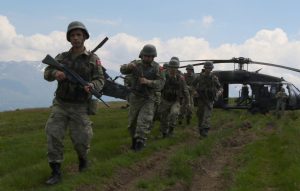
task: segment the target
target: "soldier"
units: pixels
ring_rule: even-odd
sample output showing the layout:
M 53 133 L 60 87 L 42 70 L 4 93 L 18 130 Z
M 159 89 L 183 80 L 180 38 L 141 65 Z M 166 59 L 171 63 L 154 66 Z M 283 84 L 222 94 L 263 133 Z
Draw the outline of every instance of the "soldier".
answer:
M 186 122 L 188 126 L 192 117 L 192 113 L 194 104 L 194 97 L 195 91 L 192 85 L 192 84 L 196 77 L 194 73 L 194 69 L 193 65 L 187 65 L 186 69 L 187 73 L 184 73 L 184 77 L 187 85 L 187 87 L 189 91 L 190 99 L 190 103 L 191 107 L 187 108 L 187 104 L 183 102 L 181 105 L 180 110 L 179 120 L 179 124 L 181 124 L 185 116 L 186 118 Z
M 163 89 L 162 90 L 162 101 L 159 110 L 161 114 L 160 129 L 164 138 L 168 136 L 173 134 L 173 131 L 176 125 L 178 117 L 180 110 L 180 98 L 183 97 L 186 104 L 188 108 L 190 107 L 189 92 L 183 76 L 178 72 L 179 64 L 179 59 L 176 57 L 172 57 L 169 63 L 168 68 L 166 75 L 166 81 Z
M 90 146 L 92 135 L 92 123 L 89 118 L 88 113 L 90 103 L 92 103 L 90 90 L 93 89 L 100 91 L 104 84 L 104 78 L 100 60 L 98 56 L 86 50 L 84 44 L 85 40 L 89 38 L 89 34 L 83 23 L 76 21 L 69 23 L 68 27 L 66 37 L 73 47 L 70 50 L 57 55 L 55 59 L 69 68 L 78 74 L 89 83 L 88 85 L 83 87 L 79 84 L 69 80 L 64 72 L 50 66 L 47 67 L 44 72 L 44 80 L 51 81 L 57 80 L 58 84 L 53 102 L 52 111 L 45 127 L 47 138 L 48 151 L 47 153 L 49 164 L 52 170 L 52 175 L 46 182 L 46 184 L 51 185 L 58 183 L 61 179 L 61 172 L 60 168 L 63 160 L 63 150 L 64 148 L 63 141 L 67 128 L 69 128 L 71 139 L 78 156 L 79 162 L 79 171 L 82 171 L 86 169 L 88 164 L 87 156 Z
M 198 124 L 200 135 L 204 137 L 207 137 L 208 131 L 210 128 L 210 120 L 212 112 L 213 107 L 213 103 L 217 100 L 218 96 L 222 94 L 222 88 L 217 77 L 213 74 L 211 72 L 213 68 L 213 63 L 211 62 L 205 62 L 204 65 L 204 72 L 200 73 L 200 75 L 196 77 L 196 78 L 193 83 L 194 88 L 196 89 L 198 98 L 197 102 L 198 106 L 197 114 L 198 120 Z
M 275 112 L 278 119 L 282 117 L 280 116 L 283 116 L 285 110 L 287 98 L 288 98 L 287 93 L 286 95 L 285 90 L 282 86 L 280 90 L 280 91 L 277 92 L 275 96 L 277 100 L 276 110 Z
M 136 151 L 140 151 L 144 148 L 147 134 L 149 134 L 149 130 L 154 116 L 154 105 L 156 100 L 155 96 L 155 92 L 163 86 L 164 82 L 164 77 L 161 72 L 160 67 L 158 63 L 153 60 L 157 56 L 156 47 L 150 44 L 146 44 L 143 48 L 140 53 L 141 60 L 135 60 L 128 64 L 122 65 L 120 69 L 121 73 L 126 75 L 131 73 L 132 77 L 132 83 L 131 92 L 129 96 L 129 123 L 128 128 L 130 132 L 132 139 L 132 144 L 131 148 Z
M 241 95 L 239 100 L 238 98 L 238 104 L 236 105 L 240 105 L 242 104 L 247 105 L 250 99 L 249 96 L 249 88 L 247 84 L 243 84 L 242 88 L 241 89 Z

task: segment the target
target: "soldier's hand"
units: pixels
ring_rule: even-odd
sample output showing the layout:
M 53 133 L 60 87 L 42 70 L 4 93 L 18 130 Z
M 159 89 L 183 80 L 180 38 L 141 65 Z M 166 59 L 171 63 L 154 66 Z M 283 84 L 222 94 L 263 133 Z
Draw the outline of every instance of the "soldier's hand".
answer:
M 126 66 L 130 69 L 134 69 L 136 66 L 136 64 L 134 63 L 130 63 Z
M 66 78 L 66 76 L 64 72 L 60 71 L 56 71 L 55 74 L 55 79 L 59 81 L 65 80 Z
M 94 84 L 90 83 L 87 84 L 89 85 L 84 86 L 84 90 L 88 93 L 90 93 L 93 88 L 94 90 Z
M 146 79 L 145 77 L 142 77 L 139 79 L 141 85 L 142 84 L 146 84 L 146 85 L 151 83 L 151 80 Z

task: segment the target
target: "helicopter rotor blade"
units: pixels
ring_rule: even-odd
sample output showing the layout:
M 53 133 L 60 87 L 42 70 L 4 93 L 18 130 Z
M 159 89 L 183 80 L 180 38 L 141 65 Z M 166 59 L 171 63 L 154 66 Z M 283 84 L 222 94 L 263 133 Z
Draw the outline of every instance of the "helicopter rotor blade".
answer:
M 204 65 L 205 61 L 210 61 L 214 63 L 214 64 L 227 63 L 232 63 L 232 61 L 230 60 L 206 60 L 203 62 L 192 64 L 190 64 L 190 65 L 195 66 L 199 66 Z M 188 65 L 183 65 L 185 66 L 181 66 L 178 68 L 184 68 L 188 66 Z
M 279 65 L 268 63 L 262 62 L 252 61 L 249 63 L 254 64 L 265 65 L 270 66 L 282 68 L 290 70 L 297 72 L 300 72 L 300 70 L 295 68 L 285 66 Z
M 244 64 L 254 64 L 270 66 L 282 68 L 293 71 L 298 72 L 300 72 L 300 69 L 293 68 L 291 67 L 274 64 L 262 62 L 253 61 L 249 58 L 239 57 L 234 57 L 231 59 L 218 59 L 194 60 L 185 60 L 180 62 L 182 62 L 203 61 L 203 62 L 192 64 L 191 65 L 195 66 L 204 65 L 205 61 L 210 61 L 214 63 L 214 64 L 223 63 L 235 63 L 243 65 Z M 186 65 L 184 66 L 180 66 L 180 68 L 184 68 L 188 66 Z

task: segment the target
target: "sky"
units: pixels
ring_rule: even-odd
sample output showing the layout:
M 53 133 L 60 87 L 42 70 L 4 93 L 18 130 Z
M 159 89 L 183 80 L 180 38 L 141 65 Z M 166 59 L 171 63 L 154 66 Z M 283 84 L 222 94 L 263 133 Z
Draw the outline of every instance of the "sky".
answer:
M 76 20 L 83 22 L 86 26 L 90 34 L 90 39 L 86 41 L 86 48 L 92 50 L 105 36 L 110 38 L 101 49 L 96 52 L 101 59 L 104 66 L 119 72 L 120 65 L 127 63 L 137 58 L 140 51 L 144 45 L 149 43 L 156 46 L 158 54 L 156 61 L 167 61 L 173 56 L 178 56 L 180 60 L 191 59 L 229 59 L 233 57 L 248 57 L 255 61 L 266 62 L 293 67 L 300 68 L 300 1 L 292 0 L 228 0 L 224 1 L 210 0 L 153 0 L 149 1 L 135 0 L 89 0 L 81 1 L 77 0 L 69 1 L 54 0 L 50 1 L 32 0 L 22 1 L 12 0 L 0 2 L 0 61 L 41 61 L 46 54 L 55 55 L 70 48 L 70 44 L 66 40 L 66 31 L 69 23 Z M 299 73 L 263 66 L 249 66 L 250 71 L 262 68 L 261 73 L 271 74 L 279 77 L 283 77 L 300 88 L 300 77 Z M 228 70 L 233 69 L 233 65 L 227 65 L 216 66 L 216 69 Z M 200 71 L 201 67 L 197 67 L 196 72 Z

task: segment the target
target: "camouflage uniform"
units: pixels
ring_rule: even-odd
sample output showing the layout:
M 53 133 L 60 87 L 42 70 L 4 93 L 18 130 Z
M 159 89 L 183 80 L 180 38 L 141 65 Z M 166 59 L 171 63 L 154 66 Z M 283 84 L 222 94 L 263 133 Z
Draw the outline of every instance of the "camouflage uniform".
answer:
M 52 176 L 47 180 L 46 184 L 55 184 L 59 182 L 60 178 L 60 164 L 63 160 L 63 152 L 64 146 L 63 142 L 67 129 L 69 128 L 71 139 L 79 159 L 79 170 L 82 170 L 87 167 L 87 154 L 89 150 L 92 136 L 92 123 L 89 118 L 88 113 L 89 105 L 92 95 L 86 92 L 80 84 L 71 79 L 66 76 L 68 78 L 61 80 L 57 80 L 58 84 L 53 102 L 52 111 L 45 127 L 47 138 L 48 151 L 47 153 L 49 164 L 52 170 Z M 70 69 L 77 73 L 86 81 L 90 83 L 89 86 L 94 88 L 95 90 L 100 91 L 104 84 L 104 78 L 102 69 L 99 58 L 94 54 L 85 50 L 84 46 L 81 47 L 84 48 L 84 52 L 74 54 L 71 48 L 68 52 L 64 52 L 58 55 L 55 59 L 62 64 L 66 65 Z M 56 79 L 56 73 L 61 72 L 51 66 L 47 66 L 44 72 L 44 79 L 51 82 Z M 70 42 L 69 32 L 74 29 L 81 29 L 88 34 L 83 24 L 76 21 L 70 24 L 68 28 L 67 38 Z
M 132 81 L 131 92 L 129 96 L 129 105 L 130 103 L 129 112 L 129 123 L 128 127 L 130 134 L 132 138 L 132 149 L 137 151 L 142 149 L 145 145 L 146 137 L 150 130 L 150 126 L 153 120 L 154 114 L 154 109 L 156 98 L 155 92 L 162 87 L 164 81 L 164 77 L 161 72 L 159 64 L 154 61 L 147 65 L 143 60 L 134 60 L 129 64 L 121 65 L 120 72 L 125 75 L 130 74 L 132 75 Z M 150 81 L 148 84 L 141 84 L 139 79 L 143 77 Z M 147 46 L 154 47 L 153 45 L 145 45 L 143 49 Z M 131 68 L 130 65 L 134 65 L 134 68 Z M 155 57 L 156 55 L 156 48 L 155 50 Z
M 276 114 L 277 118 L 281 118 L 279 117 L 283 116 L 285 110 L 287 98 L 288 98 L 287 94 L 285 92 L 284 88 L 281 88 L 281 90 L 277 92 L 275 98 L 276 96 L 277 101 L 276 110 Z
M 200 135 L 205 136 L 203 137 L 207 136 L 208 131 L 210 128 L 210 120 L 212 113 L 213 105 L 216 100 L 218 96 L 222 91 L 222 89 L 218 79 L 215 75 L 210 72 L 208 74 L 204 72 L 203 72 L 198 75 L 193 83 L 193 85 L 197 92 L 198 96 L 197 104 L 198 104 L 197 116 L 198 118 L 198 125 L 200 133 Z M 207 68 L 212 70 L 213 66 L 212 63 L 206 63 L 208 64 L 203 66 Z
M 180 110 L 180 98 L 183 97 L 185 102 L 188 106 L 190 106 L 190 102 L 188 89 L 185 81 L 183 76 L 179 73 L 178 69 L 179 65 L 179 61 L 170 60 L 169 65 L 170 70 L 173 68 L 174 71 L 176 68 L 175 75 L 173 76 L 171 75 L 169 70 L 166 74 L 166 81 L 163 89 L 162 90 L 162 101 L 159 107 L 159 111 L 161 115 L 160 125 L 160 129 L 162 133 L 163 137 L 166 137 L 173 134 L 173 131 L 176 126 L 177 121 Z
M 187 103 L 185 103 L 182 99 L 182 101 L 180 108 L 179 123 L 180 125 L 185 116 L 186 118 L 186 123 L 189 124 L 192 117 L 192 114 L 194 106 L 194 97 L 195 91 L 193 86 L 192 85 L 193 81 L 195 80 L 196 76 L 194 73 L 184 73 L 184 77 L 186 82 L 190 97 L 190 107 L 187 107 Z M 192 67 L 189 68 L 190 69 L 194 70 L 192 65 L 187 65 Z M 187 71 L 188 69 L 187 67 Z

